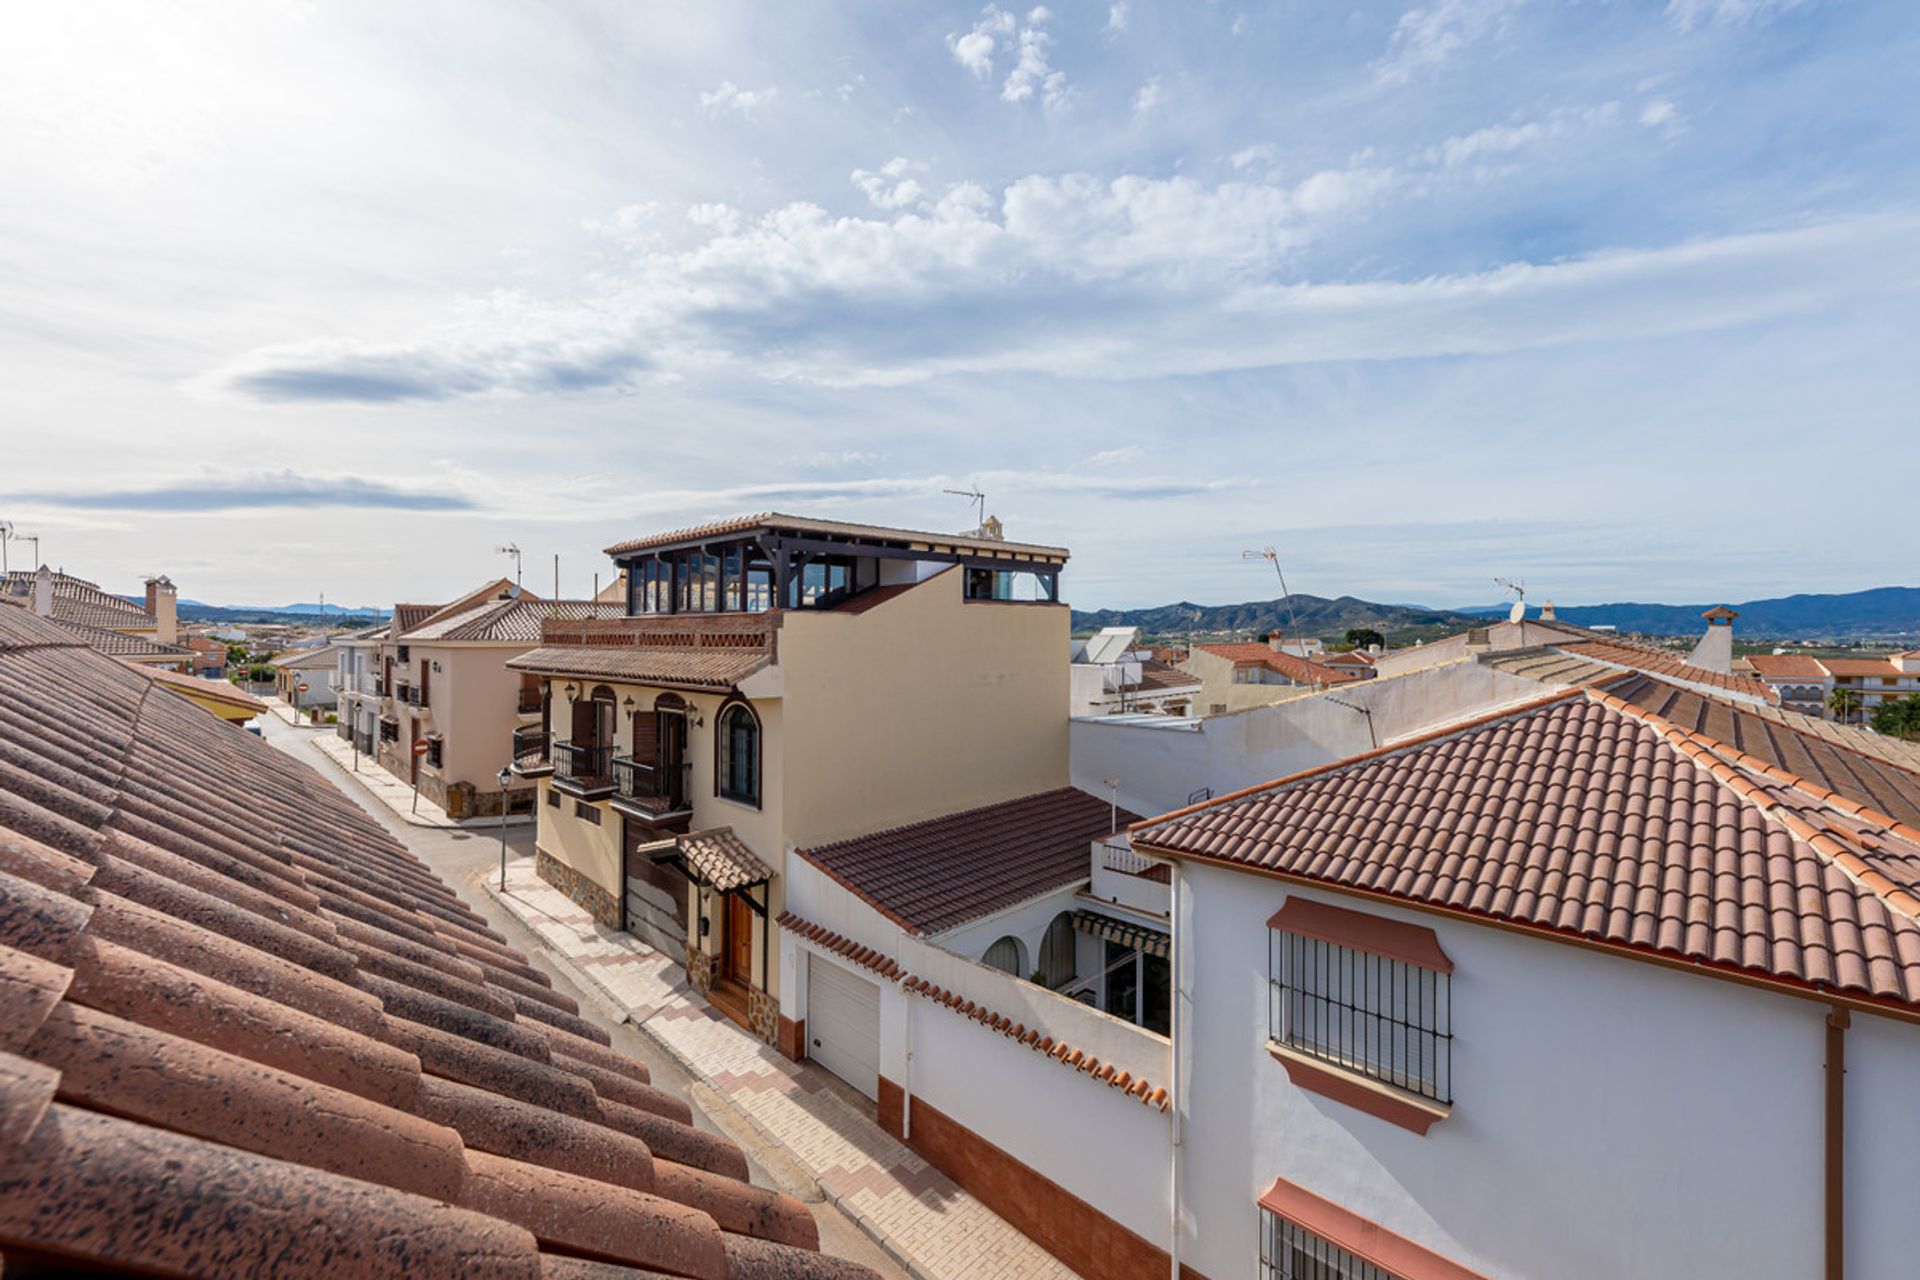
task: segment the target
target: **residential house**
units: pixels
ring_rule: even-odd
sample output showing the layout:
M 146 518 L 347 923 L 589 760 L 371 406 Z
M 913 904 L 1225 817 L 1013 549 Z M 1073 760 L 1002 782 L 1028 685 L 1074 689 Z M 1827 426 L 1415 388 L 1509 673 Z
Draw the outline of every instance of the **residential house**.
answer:
M 294 650 L 275 656 L 268 664 L 274 671 L 274 695 L 297 710 L 317 717 L 318 713 L 336 706 L 338 697 L 334 682 L 339 660 L 330 646 L 322 645 Z
M 535 785 L 524 777 L 508 773 L 514 730 L 539 722 L 545 706 L 538 680 L 508 666 L 508 661 L 540 644 L 543 626 L 563 627 L 598 618 L 619 618 L 620 605 L 538 599 L 502 577 L 423 617 L 400 605 L 379 646 L 378 682 L 382 690 L 374 744 L 376 758 L 389 772 L 418 787 L 420 794 L 455 818 L 531 812 Z
M 1828 695 L 1841 691 L 1852 693 L 1854 706 L 1845 718 L 1848 723 L 1866 723 L 1879 704 L 1920 693 L 1920 650 L 1912 650 L 1881 658 L 1820 658 L 1815 660 L 1829 677 Z M 1841 719 L 1840 713 L 1828 705 L 1825 712 L 1832 718 Z
M 381 645 L 389 633 L 390 623 L 383 622 L 336 635 L 331 647 L 336 659 L 336 668 L 332 678 L 338 701 L 336 734 L 354 744 L 360 756 L 376 757 L 384 689 L 381 684 Z
M 1595 632 L 1559 620 L 1549 605 L 1540 614 L 1530 618 L 1492 620 L 1440 640 L 1387 651 L 1375 656 L 1372 665 L 1378 675 L 1396 675 L 1472 658 L 1482 654 L 1532 648 L 1563 641 L 1574 641 L 1593 638 Z
M 1827 1276 L 1892 1276 L 1911 1271 L 1910 1202 L 1920 1183 L 1920 1149 L 1905 1122 L 1920 1044 L 1920 773 L 1787 725 L 1790 713 L 1637 671 L 1601 668 L 1604 687 L 1579 684 L 1523 706 L 1156 818 L 1131 830 L 1134 852 L 1172 864 L 1178 1125 L 1170 1204 L 1182 1263 L 1205 1275 L 1612 1279 L 1626 1275 Z
M 1277 633 L 1260 642 L 1193 644 L 1182 669 L 1202 683 L 1196 706 L 1205 715 L 1219 715 L 1276 702 L 1331 686 L 1349 683 L 1359 678 L 1355 673 L 1331 667 L 1294 651 L 1300 642 L 1284 641 Z
M 803 1055 L 808 992 L 800 956 L 779 942 L 792 851 L 1066 787 L 1067 609 L 1057 598 L 1067 550 L 986 536 L 938 534 L 770 513 L 639 538 L 608 548 L 629 585 L 625 617 L 547 623 L 540 647 L 507 664 L 542 683 L 540 721 L 515 734 L 516 772 L 539 781 L 538 872 L 611 927 L 625 928 L 686 962 L 690 980 L 722 1010 L 795 1058 Z
M 1072 639 L 1070 653 L 1069 717 L 1141 714 L 1189 715 L 1201 688 L 1201 680 L 1174 665 L 1155 658 L 1150 650 L 1138 646 L 1138 627 L 1107 627 L 1092 637 Z
M 0 611 L 0 741 L 8 764 L 0 780 L 0 1269 L 20 1275 L 436 1277 L 777 1276 L 871 1280 L 869 1269 L 818 1253 L 818 1226 L 800 1201 L 750 1185 L 747 1157 L 734 1143 L 694 1126 L 688 1103 L 651 1085 L 649 1073 L 366 812 L 306 764 L 215 721 L 25 609 Z
M 1756 675 L 1775 691 L 1783 707 L 1809 715 L 1831 717 L 1835 714 L 1827 704 L 1835 684 L 1833 674 L 1819 659 L 1804 654 L 1776 653 L 1750 655 L 1747 660 Z
M 184 638 L 181 642 L 185 647 L 193 651 L 192 670 L 188 673 L 206 679 L 217 680 L 224 679 L 229 655 L 227 644 L 209 636 L 192 636 Z
M 42 566 L 36 571 L 14 571 L 6 574 L 0 601 L 17 605 L 68 630 L 97 652 L 139 664 L 189 672 L 195 661 L 192 650 L 177 643 L 176 590 L 165 576 L 147 579 L 144 607 L 88 581 Z
M 157 688 L 182 698 L 202 708 L 217 718 L 232 724 L 244 724 L 269 710 L 267 704 L 229 681 L 207 678 L 148 665 L 129 663 L 133 668 L 149 678 Z

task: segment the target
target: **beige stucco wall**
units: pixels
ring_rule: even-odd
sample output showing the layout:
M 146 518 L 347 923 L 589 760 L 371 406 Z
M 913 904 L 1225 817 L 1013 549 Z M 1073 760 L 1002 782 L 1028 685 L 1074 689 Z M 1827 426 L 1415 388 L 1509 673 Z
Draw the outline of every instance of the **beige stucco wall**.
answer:
M 805 847 L 1069 784 L 1067 725 L 1069 612 L 1065 606 L 964 601 L 961 573 L 949 571 L 863 613 L 789 614 L 779 637 L 787 719 L 785 816 L 787 839 Z
M 1283 684 L 1235 683 L 1232 676 L 1236 665 L 1232 660 L 1195 648 L 1180 668 L 1202 681 L 1201 692 L 1191 700 L 1194 713 L 1200 715 L 1230 714 L 1289 700 L 1313 692 L 1309 687 Z M 1223 706 L 1224 712 L 1214 709 Z

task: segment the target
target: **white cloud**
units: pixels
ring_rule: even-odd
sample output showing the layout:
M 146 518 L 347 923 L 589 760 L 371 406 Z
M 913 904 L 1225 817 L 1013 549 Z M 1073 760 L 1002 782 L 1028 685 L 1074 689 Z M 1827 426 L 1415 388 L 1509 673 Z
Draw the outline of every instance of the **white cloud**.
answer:
M 733 111 L 745 116 L 751 116 L 768 106 L 778 96 L 778 86 L 772 86 L 757 90 L 743 89 L 729 81 L 723 81 L 715 90 L 702 92 L 699 96 L 701 107 L 710 112 Z
M 877 170 L 856 169 L 851 175 L 851 182 L 863 192 L 875 207 L 887 210 L 903 209 L 923 202 L 924 191 L 919 181 L 909 175 L 914 172 L 925 172 L 927 165 L 896 156 Z
M 990 4 L 984 8 L 982 16 L 970 31 L 964 34 L 947 36 L 947 45 L 956 62 L 978 78 L 986 78 L 992 74 L 994 53 L 1001 47 L 1001 41 L 1013 35 L 1018 25 L 1013 14 Z
M 1129 16 L 1127 0 L 1117 0 L 1109 8 L 1106 30 L 1111 33 L 1122 33 L 1128 29 Z
M 1154 76 L 1140 86 L 1134 95 L 1132 101 L 1132 110 L 1135 115 L 1144 115 L 1153 111 L 1165 101 L 1165 93 L 1159 76 Z
M 1375 66 L 1376 74 L 1383 82 L 1400 83 L 1410 80 L 1418 71 L 1442 65 L 1464 49 L 1504 30 L 1512 13 L 1525 0 L 1435 0 L 1429 6 L 1406 11 L 1396 23 L 1386 56 Z
M 1054 39 L 1043 25 L 1053 15 L 1044 7 L 1036 7 L 1030 11 L 1018 34 L 1018 59 L 1003 85 L 1001 96 L 1004 101 L 1015 103 L 1026 101 L 1038 91 L 1044 104 L 1050 108 L 1062 105 L 1070 96 L 1065 74 L 1052 68 L 1048 57 Z
M 1558 110 L 1543 118 L 1518 124 L 1489 126 L 1447 139 L 1424 153 L 1425 160 L 1453 169 L 1503 156 L 1586 129 L 1610 127 L 1619 121 L 1620 104 L 1611 102 L 1596 107 Z
M 1237 170 L 1243 170 L 1255 164 L 1269 164 L 1274 160 L 1275 150 L 1271 144 L 1262 143 L 1249 146 L 1233 153 L 1228 158 L 1232 167 Z
M 1249 20 L 1245 13 L 1236 15 L 1230 27 L 1230 34 L 1237 38 L 1247 30 Z
M 1654 99 L 1644 105 L 1638 116 L 1639 123 L 1648 127 L 1664 127 L 1671 131 L 1679 126 L 1679 113 L 1674 103 L 1667 99 Z
M 1780 12 L 1799 7 L 1806 0 L 1669 0 L 1666 10 L 1667 17 L 1682 31 L 1688 31 L 1703 23 L 1731 26 L 1766 20 Z

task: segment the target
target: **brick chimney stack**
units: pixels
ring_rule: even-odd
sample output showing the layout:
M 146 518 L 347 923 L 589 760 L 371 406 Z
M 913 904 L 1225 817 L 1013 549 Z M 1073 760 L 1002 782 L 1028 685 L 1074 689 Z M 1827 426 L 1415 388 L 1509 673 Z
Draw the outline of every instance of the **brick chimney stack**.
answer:
M 153 615 L 157 621 L 156 638 L 162 644 L 174 644 L 177 637 L 177 592 L 170 579 L 163 575 L 146 580 L 145 608 L 147 612 Z

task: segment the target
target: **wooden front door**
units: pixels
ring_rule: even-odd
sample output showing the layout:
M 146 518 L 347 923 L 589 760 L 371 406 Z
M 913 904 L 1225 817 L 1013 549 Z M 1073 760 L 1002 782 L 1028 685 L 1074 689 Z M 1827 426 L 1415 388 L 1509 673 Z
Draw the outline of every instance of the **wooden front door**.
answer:
M 744 896 L 738 892 L 726 896 L 726 928 L 725 967 L 727 976 L 746 985 L 752 985 L 753 921 L 754 915 Z

